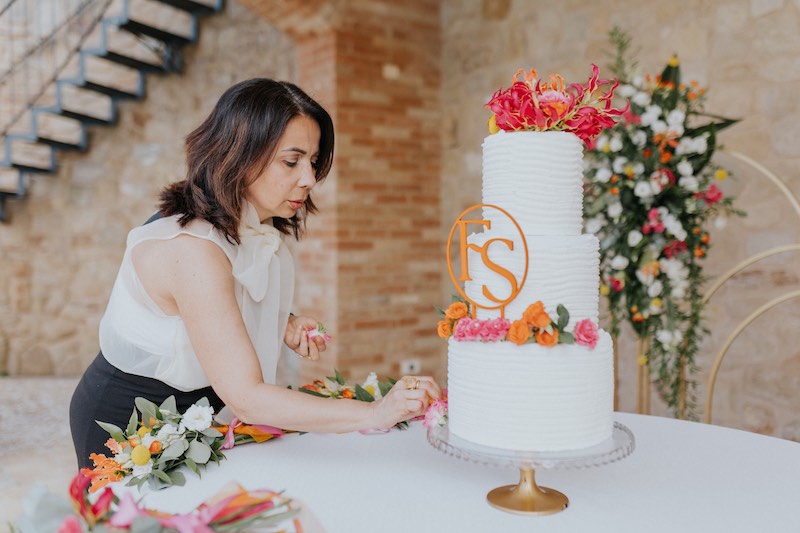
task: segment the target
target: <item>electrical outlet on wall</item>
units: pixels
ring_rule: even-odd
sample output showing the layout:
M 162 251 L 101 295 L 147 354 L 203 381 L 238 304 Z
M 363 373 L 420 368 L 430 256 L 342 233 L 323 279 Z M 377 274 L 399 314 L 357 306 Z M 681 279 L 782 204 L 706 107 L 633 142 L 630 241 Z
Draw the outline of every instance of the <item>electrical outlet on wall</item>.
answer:
M 400 361 L 400 371 L 401 375 L 409 375 L 418 374 L 421 372 L 422 366 L 421 360 L 418 358 L 410 358 Z

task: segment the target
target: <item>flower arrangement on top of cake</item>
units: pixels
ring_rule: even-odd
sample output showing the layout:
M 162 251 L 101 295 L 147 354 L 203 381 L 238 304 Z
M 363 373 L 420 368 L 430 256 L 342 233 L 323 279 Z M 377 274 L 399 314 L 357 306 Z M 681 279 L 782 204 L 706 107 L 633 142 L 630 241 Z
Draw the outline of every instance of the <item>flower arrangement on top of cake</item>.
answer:
M 548 81 L 541 80 L 535 68 L 525 73 L 522 68 L 513 76 L 511 87 L 498 89 L 486 105 L 493 113 L 488 122 L 489 132 L 493 134 L 499 131 L 562 131 L 574 133 L 591 149 L 595 139 L 602 130 L 615 125 L 615 118 L 621 115 L 628 109 L 629 103 L 623 108 L 612 108 L 612 98 L 619 81 L 599 79 L 599 68 L 592 63 L 592 74 L 586 84 L 572 83 L 567 86 L 561 74 L 551 74 Z M 608 91 L 603 91 L 603 87 L 609 85 Z

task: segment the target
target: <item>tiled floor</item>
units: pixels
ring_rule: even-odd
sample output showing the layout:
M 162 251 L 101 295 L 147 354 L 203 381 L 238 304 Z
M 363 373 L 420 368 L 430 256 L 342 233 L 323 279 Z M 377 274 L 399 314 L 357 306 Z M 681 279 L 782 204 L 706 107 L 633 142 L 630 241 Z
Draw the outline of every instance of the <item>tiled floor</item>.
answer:
M 66 495 L 70 481 L 77 469 L 68 422 L 69 401 L 79 378 L 59 378 L 49 377 L 35 378 L 1 377 L 0 382 L 0 492 L 3 496 L 0 500 L 0 531 L 8 530 L 7 523 L 21 515 L 23 498 L 36 485 L 43 485 L 53 492 Z

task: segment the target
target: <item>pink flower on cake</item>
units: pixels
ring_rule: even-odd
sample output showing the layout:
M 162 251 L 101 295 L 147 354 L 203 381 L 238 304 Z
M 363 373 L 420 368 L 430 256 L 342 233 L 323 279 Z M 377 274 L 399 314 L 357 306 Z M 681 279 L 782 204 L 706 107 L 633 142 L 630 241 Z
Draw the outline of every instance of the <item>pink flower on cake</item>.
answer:
M 480 325 L 477 320 L 467 317 L 461 319 L 457 322 L 453 331 L 453 337 L 458 341 L 474 341 L 478 340 L 480 331 Z
M 481 340 L 488 342 L 494 342 L 504 340 L 509 330 L 510 324 L 509 320 L 502 318 L 493 319 L 482 321 L 480 336 Z
M 577 323 L 573 333 L 576 343 L 594 349 L 599 338 L 599 332 L 596 324 L 587 318 Z

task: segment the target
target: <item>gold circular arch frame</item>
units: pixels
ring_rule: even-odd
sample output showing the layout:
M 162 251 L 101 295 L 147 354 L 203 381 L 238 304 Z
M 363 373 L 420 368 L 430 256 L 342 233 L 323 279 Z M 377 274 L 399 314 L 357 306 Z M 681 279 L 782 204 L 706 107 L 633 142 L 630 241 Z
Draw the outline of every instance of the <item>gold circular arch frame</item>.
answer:
M 742 332 L 755 320 L 766 312 L 783 303 L 800 296 L 800 289 L 783 294 L 767 302 L 754 311 L 739 324 L 730 335 L 714 359 L 708 379 L 706 391 L 705 414 L 704 421 L 711 424 L 712 414 L 713 393 L 720 366 L 729 348 Z M 775 247 L 756 254 L 743 260 L 723 274 L 709 287 L 703 298 L 703 304 L 707 303 L 712 296 L 729 280 L 744 269 L 764 259 L 786 252 L 800 252 L 800 243 Z M 726 154 L 752 167 L 774 184 L 786 198 L 792 206 L 800 221 L 800 203 L 781 179 L 762 165 L 751 158 L 737 151 L 722 151 Z M 685 391 L 684 389 L 679 407 L 680 417 L 684 419 L 685 411 Z

